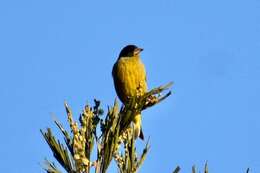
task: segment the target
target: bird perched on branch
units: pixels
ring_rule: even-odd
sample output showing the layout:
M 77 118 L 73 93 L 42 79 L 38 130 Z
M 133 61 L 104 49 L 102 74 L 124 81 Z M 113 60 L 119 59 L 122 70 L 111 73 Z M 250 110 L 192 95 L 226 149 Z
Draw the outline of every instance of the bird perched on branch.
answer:
M 115 89 L 118 96 L 121 101 L 124 105 L 126 105 L 131 97 L 140 96 L 144 95 L 147 91 L 146 74 L 145 67 L 141 60 L 140 56 L 140 52 L 144 50 L 134 45 L 128 45 L 122 49 L 116 62 L 113 67 L 112 74 L 114 82 Z M 139 112 L 135 117 L 133 121 L 135 138 L 140 137 L 143 141 L 144 137 L 141 126 L 141 115 Z

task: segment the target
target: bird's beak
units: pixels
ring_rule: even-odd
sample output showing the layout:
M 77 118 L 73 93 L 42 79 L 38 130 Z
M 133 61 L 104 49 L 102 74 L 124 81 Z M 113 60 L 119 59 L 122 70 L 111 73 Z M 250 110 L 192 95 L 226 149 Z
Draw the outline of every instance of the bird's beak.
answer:
M 145 49 L 142 48 L 137 48 L 138 51 L 141 52 Z
M 141 51 L 142 53 L 143 49 L 144 48 L 136 48 L 134 52 L 135 56 L 136 55 L 140 54 Z

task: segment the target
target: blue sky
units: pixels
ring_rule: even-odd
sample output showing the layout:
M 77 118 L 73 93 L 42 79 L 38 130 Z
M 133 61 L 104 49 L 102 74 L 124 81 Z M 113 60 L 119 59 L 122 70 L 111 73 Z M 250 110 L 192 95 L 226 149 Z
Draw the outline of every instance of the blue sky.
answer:
M 150 136 L 151 150 L 140 172 L 171 172 L 177 165 L 181 166 L 183 172 L 190 172 L 193 163 L 201 170 L 205 162 L 208 161 L 210 173 L 225 172 L 244 172 L 248 166 L 254 172 L 260 172 L 260 139 L 259 135 L 260 127 L 260 109 L 259 105 L 260 91 L 260 23 L 260 2 L 256 0 L 218 0 L 213 1 L 199 0 L 123 1 L 90 2 L 82 1 L 54 1 L 12 0 L 0 2 L 0 77 L 1 81 L 0 90 L 1 124 L 0 128 L 1 140 L 0 148 L 1 158 L 0 171 L 5 172 L 43 172 L 40 164 L 45 157 L 54 160 L 49 149 L 39 132 L 40 128 L 50 127 L 54 128 L 51 117 L 52 112 L 65 124 L 66 120 L 63 104 L 64 100 L 68 102 L 74 111 L 74 115 L 78 115 L 86 102 L 92 103 L 93 98 L 101 99 L 104 109 L 108 105 L 112 105 L 115 97 L 111 74 L 112 67 L 122 47 L 130 43 L 145 48 L 142 57 L 147 69 L 149 89 L 171 81 L 176 82 L 173 88 L 174 94 L 164 102 L 148 110 L 143 113 L 143 128 L 146 136 Z M 143 142 L 137 142 L 141 148 Z

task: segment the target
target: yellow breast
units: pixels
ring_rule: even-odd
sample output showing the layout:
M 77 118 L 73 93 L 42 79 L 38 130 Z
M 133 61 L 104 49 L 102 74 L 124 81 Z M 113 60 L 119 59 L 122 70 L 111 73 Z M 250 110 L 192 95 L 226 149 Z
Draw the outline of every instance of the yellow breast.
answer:
M 113 68 L 113 76 L 115 88 L 118 96 L 123 103 L 126 103 L 129 97 L 135 96 L 138 94 L 142 95 L 147 91 L 146 76 L 145 66 L 144 65 L 139 57 L 121 57 L 115 64 Z

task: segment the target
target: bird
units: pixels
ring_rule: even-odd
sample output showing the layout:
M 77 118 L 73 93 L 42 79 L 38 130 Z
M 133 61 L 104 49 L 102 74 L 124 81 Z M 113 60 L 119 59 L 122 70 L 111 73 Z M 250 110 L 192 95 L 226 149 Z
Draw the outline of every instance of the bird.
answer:
M 115 63 L 112 70 L 112 74 L 114 83 L 114 85 L 117 95 L 122 103 L 126 105 L 131 97 L 140 96 L 144 95 L 147 91 L 146 71 L 145 66 L 142 61 L 140 55 L 140 54 L 143 50 L 144 49 L 138 47 L 135 45 L 126 45 L 121 51 L 116 62 Z M 144 140 L 144 136 L 142 130 L 142 120 L 141 113 L 137 113 L 134 117 L 133 123 L 134 129 L 134 135 L 135 139 L 139 137 L 140 139 Z

